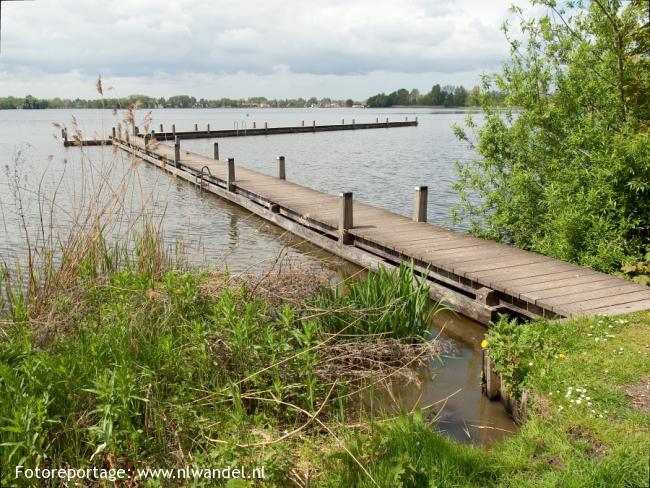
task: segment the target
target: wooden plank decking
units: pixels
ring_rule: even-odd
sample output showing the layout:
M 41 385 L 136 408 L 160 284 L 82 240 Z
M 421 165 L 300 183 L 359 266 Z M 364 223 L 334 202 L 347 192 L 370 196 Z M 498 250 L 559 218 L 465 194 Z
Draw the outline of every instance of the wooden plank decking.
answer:
M 509 311 L 533 317 L 565 317 L 583 315 L 611 315 L 650 309 L 650 289 L 598 272 L 544 256 L 421 222 L 359 202 L 353 202 L 354 225 L 348 232 L 355 238 L 351 247 L 338 243 L 340 198 L 297 184 L 253 171 L 237 164 L 234 189 L 227 191 L 227 163 L 182 150 L 178 167 L 174 167 L 175 149 L 167 144 L 153 143 L 146 148 L 142 137 L 127 142 L 114 141 L 114 144 L 187 179 L 199 181 L 215 193 L 247 208 L 336 253 L 359 263 L 378 258 L 392 264 L 413 260 L 420 271 L 427 273 L 438 291 L 446 289 L 460 297 L 460 302 L 474 300 L 483 312 L 473 317 L 486 323 L 500 311 Z

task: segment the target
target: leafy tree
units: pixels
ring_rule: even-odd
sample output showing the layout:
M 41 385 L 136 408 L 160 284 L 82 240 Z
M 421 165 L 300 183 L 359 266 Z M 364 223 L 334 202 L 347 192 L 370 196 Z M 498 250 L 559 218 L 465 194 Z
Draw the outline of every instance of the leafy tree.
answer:
M 524 36 L 523 42 L 511 36 L 509 26 L 503 27 L 511 47 L 511 56 L 500 74 L 484 77 L 482 102 L 485 119 L 480 127 L 470 117 L 465 128 L 456 128 L 457 135 L 475 147 L 481 157 L 466 164 L 458 164 L 459 180 L 456 186 L 463 201 L 455 210 L 456 220 L 467 220 L 476 234 L 605 271 L 614 271 L 626 262 L 641 259 L 650 249 L 650 137 L 648 132 L 650 109 L 650 47 L 647 3 L 616 0 L 593 0 L 587 4 L 565 1 L 562 8 L 553 0 L 532 0 L 532 4 L 546 7 L 546 14 L 536 18 L 525 18 L 522 8 L 512 7 Z M 490 93 L 495 87 L 505 95 L 508 111 L 499 109 Z

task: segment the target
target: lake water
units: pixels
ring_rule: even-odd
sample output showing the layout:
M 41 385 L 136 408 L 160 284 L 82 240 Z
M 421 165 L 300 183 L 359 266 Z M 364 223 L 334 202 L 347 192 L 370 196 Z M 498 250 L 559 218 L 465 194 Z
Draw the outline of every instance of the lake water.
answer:
M 454 161 L 470 159 L 473 155 L 452 133 L 452 125 L 463 123 L 467 114 L 423 109 L 226 109 L 180 110 L 151 110 L 151 128 L 158 130 L 161 122 L 168 131 L 174 122 L 178 131 L 193 130 L 196 122 L 200 128 L 222 129 L 262 127 L 266 121 L 270 127 L 306 124 L 350 123 L 353 117 L 358 123 L 389 119 L 395 121 L 418 117 L 419 127 L 229 138 L 219 140 L 221 158 L 234 157 L 237 164 L 269 174 L 276 174 L 276 156 L 286 156 L 287 179 L 329 193 L 352 191 L 356 199 L 405 215 L 411 215 L 415 186 L 429 186 L 429 222 L 450 226 L 450 209 L 459 199 L 451 187 L 455 179 Z M 46 110 L 42 111 L 0 111 L 0 160 L 4 169 L 0 174 L 0 259 L 13 263 L 25 255 L 24 240 L 21 236 L 21 215 L 16 210 L 15 180 L 22 190 L 23 216 L 32 230 L 39 224 L 39 208 L 35 192 L 47 197 L 57 192 L 56 226 L 64 229 L 81 194 L 82 173 L 113 160 L 116 170 L 107 177 L 116 179 L 130 164 L 128 158 L 110 148 L 63 148 L 55 122 L 71 127 L 73 115 L 85 137 L 104 137 L 125 113 L 112 114 L 110 110 Z M 153 194 L 152 206 L 170 244 L 181 240 L 193 261 L 236 271 L 267 268 L 281 255 L 286 263 L 343 273 L 355 272 L 355 268 L 309 244 L 304 243 L 245 211 L 210 194 L 198 192 L 191 184 L 172 178 L 150 165 L 142 164 L 137 167 L 137 188 L 130 188 L 130 208 L 137 209 L 144 195 Z M 436 329 L 444 328 L 443 335 L 457 340 L 460 346 L 459 357 L 447 360 L 445 367 L 433 367 L 421 373 L 425 381 L 418 391 L 406 389 L 402 392 L 406 404 L 421 398 L 422 404 L 428 404 L 462 390 L 447 401 L 440 428 L 458 439 L 489 444 L 514 427 L 499 404 L 489 402 L 480 393 L 480 344 L 485 328 L 463 318 L 446 315 L 433 324 Z M 213 140 L 182 140 L 182 148 L 205 155 L 212 155 Z M 117 221 L 114 235 L 118 238 L 124 227 Z M 138 111 L 138 124 L 149 111 Z

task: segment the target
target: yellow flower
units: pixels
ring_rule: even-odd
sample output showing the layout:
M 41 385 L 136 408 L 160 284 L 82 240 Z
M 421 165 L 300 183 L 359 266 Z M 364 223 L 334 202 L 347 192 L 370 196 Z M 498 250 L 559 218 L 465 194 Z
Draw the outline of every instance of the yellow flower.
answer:
M 561 353 L 560 352 L 558 356 L 561 360 L 565 359 L 565 354 Z
M 481 347 L 484 349 L 488 347 L 489 344 L 487 340 L 484 339 L 481 343 Z

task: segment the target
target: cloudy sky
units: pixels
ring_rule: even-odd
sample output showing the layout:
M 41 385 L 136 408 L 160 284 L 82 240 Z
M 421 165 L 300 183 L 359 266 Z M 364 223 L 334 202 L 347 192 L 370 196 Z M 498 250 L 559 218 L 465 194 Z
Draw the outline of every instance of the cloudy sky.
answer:
M 433 83 L 477 85 L 480 73 L 496 70 L 507 55 L 507 47 L 500 29 L 512 0 L 220 0 L 179 0 L 162 2 L 158 0 L 36 0 L 27 2 L 2 2 L 2 51 L 0 55 L 0 95 L 94 98 L 94 81 L 99 73 L 113 89 L 111 97 L 142 93 L 158 97 L 184 93 L 205 98 L 262 96 L 273 97 L 324 96 L 361 99 L 380 91 L 390 91 L 402 87 L 428 90 Z

